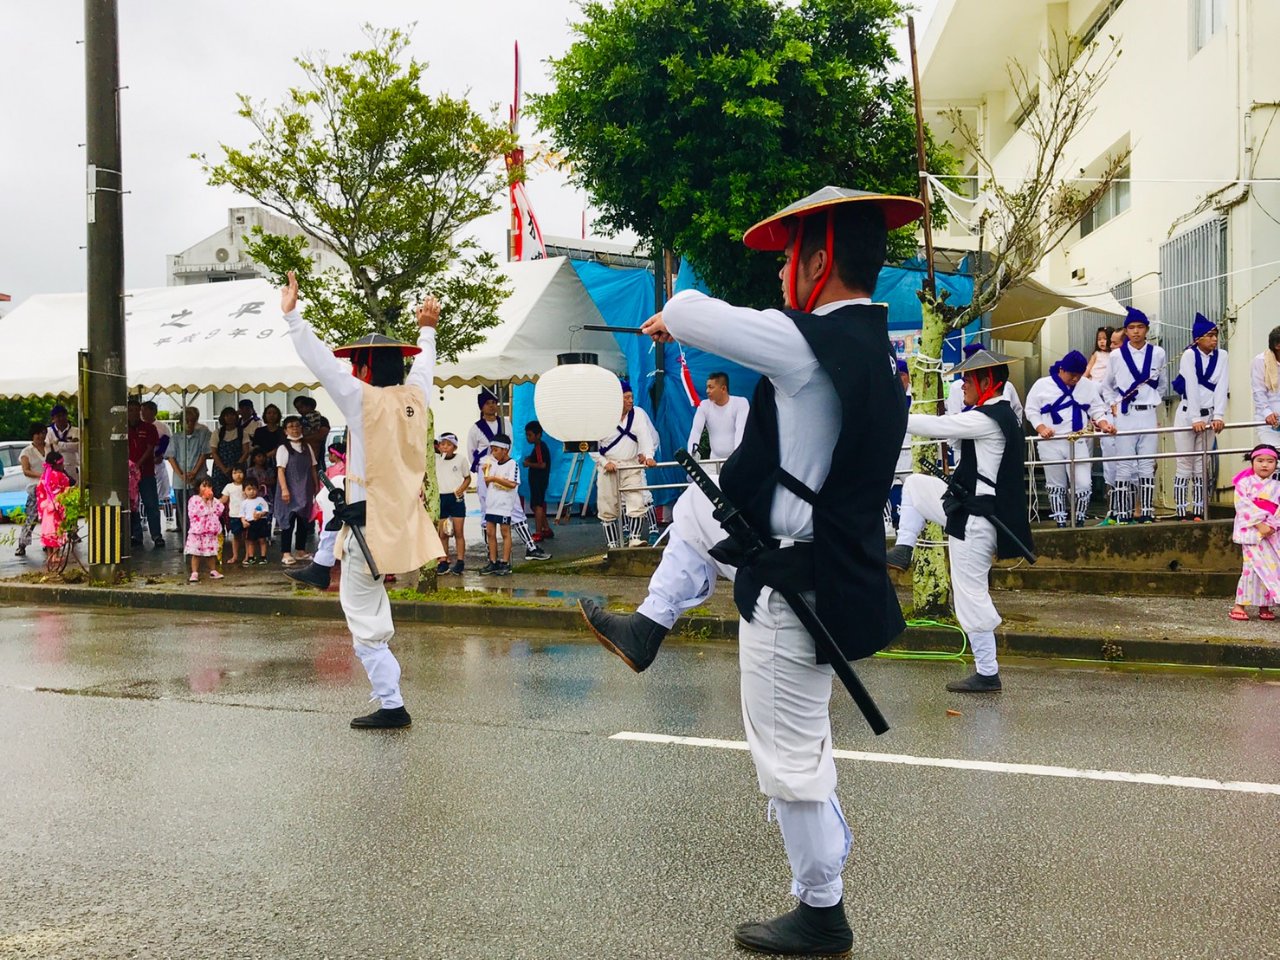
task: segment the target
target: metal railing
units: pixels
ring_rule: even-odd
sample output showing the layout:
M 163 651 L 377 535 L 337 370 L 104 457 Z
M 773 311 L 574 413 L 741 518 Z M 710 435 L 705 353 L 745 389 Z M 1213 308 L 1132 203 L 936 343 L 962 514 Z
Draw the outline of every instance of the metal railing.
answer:
M 671 483 L 645 483 L 638 487 L 629 487 L 624 490 L 620 477 L 618 486 L 617 517 L 621 520 L 625 518 L 624 508 L 625 494 L 637 491 L 652 492 L 650 491 L 673 489 L 682 491 L 690 486 L 690 481 Z M 652 469 L 672 468 L 684 470 L 676 461 L 655 462 L 652 466 L 636 463 L 618 463 L 615 472 L 619 473 Z M 709 472 L 715 474 L 721 465 L 727 461 L 723 458 L 711 458 L 698 461 Z M 620 541 L 620 546 L 626 548 L 630 544 Z M 622 541 L 628 539 L 623 536 Z

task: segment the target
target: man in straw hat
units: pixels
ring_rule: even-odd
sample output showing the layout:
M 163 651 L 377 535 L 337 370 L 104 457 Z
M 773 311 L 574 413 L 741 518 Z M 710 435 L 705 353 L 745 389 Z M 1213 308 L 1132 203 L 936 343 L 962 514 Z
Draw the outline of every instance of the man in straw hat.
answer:
M 334 552 L 341 562 L 340 599 L 355 651 L 368 675 L 379 709 L 350 721 L 354 729 L 406 728 L 412 723 L 400 693 L 400 667 L 388 644 L 395 631 L 384 581 L 374 576 L 360 546 L 351 542 L 351 526 L 363 527 L 368 549 L 380 573 L 413 571 L 445 555 L 421 498 L 428 450 L 428 404 L 435 364 L 435 331 L 441 305 L 429 296 L 418 309 L 419 338 L 416 346 L 374 334 L 330 352 L 297 311 L 298 284 L 292 271 L 281 295 L 281 306 L 297 354 L 325 388 L 348 422 L 346 507 L 336 518 L 344 523 Z M 405 357 L 416 357 L 406 379 Z M 351 360 L 350 368 L 340 362 L 339 357 Z
M 769 921 L 738 926 L 734 939 L 749 950 L 778 955 L 844 955 L 853 939 L 844 911 L 842 873 L 852 839 L 836 795 L 829 710 L 833 672 L 792 610 L 770 583 L 780 578 L 808 594 L 844 656 L 856 660 L 882 648 L 905 627 L 884 563 L 883 511 L 906 426 L 906 405 L 887 331 L 887 309 L 869 301 L 886 254 L 887 231 L 915 221 L 924 211 L 916 199 L 826 187 L 747 230 L 743 242 L 754 250 L 786 252 L 780 275 L 786 310 L 739 308 L 694 291 L 681 292 L 643 327 L 657 341 L 677 339 L 761 372 L 742 442 L 719 473 L 722 489 L 771 547 L 755 564 L 737 567 L 712 560 L 708 551 L 725 538 L 704 494 L 692 487 L 678 501 L 667 548 L 640 613 L 617 617 L 586 603 L 584 613 L 602 643 L 638 671 L 648 665 L 679 613 L 706 601 L 718 573 L 735 580 L 744 727 L 761 789 L 778 820 L 792 871 L 796 908 Z
M 961 375 L 966 411 L 946 416 L 910 415 L 907 428 L 912 435 L 947 440 L 960 451 L 951 485 L 935 477 L 916 474 L 906 479 L 902 497 L 900 525 L 895 547 L 888 553 L 888 565 L 907 570 L 926 520 L 941 524 L 947 533 L 953 596 L 958 622 L 966 632 L 976 661 L 973 676 L 946 684 L 951 692 L 992 693 L 1001 689 L 994 633 L 1001 620 L 990 597 L 988 580 L 993 554 L 1003 558 L 1022 555 L 1013 538 L 1029 546 L 1031 541 L 1023 484 L 1022 430 L 1003 392 L 1012 358 L 982 348 L 953 369 Z M 998 516 L 1010 533 L 998 532 L 990 517 Z

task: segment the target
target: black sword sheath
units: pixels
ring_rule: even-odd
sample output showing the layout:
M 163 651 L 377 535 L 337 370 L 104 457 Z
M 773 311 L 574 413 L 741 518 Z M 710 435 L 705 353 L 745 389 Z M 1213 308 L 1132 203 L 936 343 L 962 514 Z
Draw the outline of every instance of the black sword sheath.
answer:
M 875 702 L 860 680 L 810 603 L 799 592 L 778 591 L 822 651 L 875 734 L 880 735 L 888 731 L 890 727 Z M 741 512 L 731 503 L 698 462 L 685 449 L 676 451 L 675 459 L 685 470 L 694 484 L 708 497 L 714 508 L 714 516 L 729 537 L 734 540 L 748 559 L 758 556 L 767 549 L 767 545 Z
M 957 483 L 954 474 L 948 475 L 937 462 L 925 460 L 923 466 L 926 472 L 944 481 L 951 490 L 963 501 L 970 499 L 971 493 Z M 1032 550 L 1018 538 L 998 516 L 994 514 L 984 516 L 1016 546 L 1025 559 L 1031 564 L 1035 564 L 1038 558 Z
M 381 576 L 367 543 L 362 525 L 342 520 L 350 528 L 365 559 L 371 575 L 376 581 Z M 340 519 L 346 505 L 345 492 L 334 485 L 324 470 L 317 470 L 319 477 L 329 494 L 330 501 L 334 508 L 335 517 Z

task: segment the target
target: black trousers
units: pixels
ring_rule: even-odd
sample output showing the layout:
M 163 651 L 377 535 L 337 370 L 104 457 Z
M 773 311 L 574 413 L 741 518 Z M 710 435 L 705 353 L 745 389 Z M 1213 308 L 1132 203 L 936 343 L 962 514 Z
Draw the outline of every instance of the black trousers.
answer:
M 142 515 L 145 515 L 151 536 L 153 540 L 162 539 L 162 534 L 157 486 L 154 472 L 152 475 L 141 477 L 139 481 L 139 493 L 140 507 L 139 511 L 131 513 L 131 538 L 139 543 L 143 538 Z
M 312 524 L 311 520 L 303 518 L 296 514 L 290 513 L 279 519 L 281 543 L 281 552 L 291 552 L 295 550 L 305 550 L 307 545 Z

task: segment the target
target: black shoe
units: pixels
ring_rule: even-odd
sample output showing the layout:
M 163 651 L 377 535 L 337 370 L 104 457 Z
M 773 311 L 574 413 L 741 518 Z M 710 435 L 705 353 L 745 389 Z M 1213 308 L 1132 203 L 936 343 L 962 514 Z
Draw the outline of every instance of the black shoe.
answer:
M 396 708 L 381 708 L 369 714 L 351 719 L 350 726 L 357 729 L 385 729 L 406 728 L 411 726 L 411 717 L 405 708 L 401 706 Z
M 158 537 L 153 540 L 153 547 L 158 549 L 165 547 L 165 541 L 162 537 Z
M 330 584 L 332 568 L 312 561 L 304 568 L 285 568 L 283 572 L 288 578 L 319 590 L 327 590 Z
M 437 576 L 446 575 L 450 572 L 450 565 L 446 559 L 443 559 L 438 562 L 436 569 Z
M 535 545 L 534 547 L 526 549 L 525 558 L 527 560 L 543 561 L 552 559 L 552 556 L 540 547 Z
M 1081 517 L 1075 521 L 1075 526 L 1078 528 L 1083 528 L 1085 525 L 1085 518 Z
M 913 555 L 913 547 L 905 545 L 896 545 L 886 551 L 886 563 L 889 567 L 905 571 L 911 567 Z
M 794 956 L 844 957 L 851 953 L 853 936 L 841 901 L 834 906 L 819 908 L 800 903 L 794 910 L 766 922 L 740 924 L 734 931 L 735 943 L 747 950 L 764 954 Z
M 1056 520 L 1055 523 L 1057 528 L 1062 529 L 1068 527 L 1068 522 L 1065 520 Z
M 20 543 L 15 550 L 15 557 L 24 557 L 26 554 L 26 546 Z
M 465 569 L 465 564 L 463 560 L 458 560 L 449 568 L 448 573 L 455 575 L 462 575 Z
M 499 562 L 493 572 L 493 575 L 498 576 L 507 576 L 511 575 L 512 571 L 511 565 L 506 562 Z
M 1002 684 L 998 673 L 990 676 L 975 673 L 964 680 L 951 682 L 946 685 L 946 690 L 950 692 L 985 693 L 1001 692 Z
M 497 572 L 498 566 L 497 562 L 490 561 L 478 571 L 479 575 L 484 576 L 494 575 Z
M 579 600 L 580 611 L 601 644 L 619 657 L 635 672 L 642 672 L 652 663 L 668 630 L 640 613 L 620 615 L 607 612 L 591 599 L 584 598 Z

